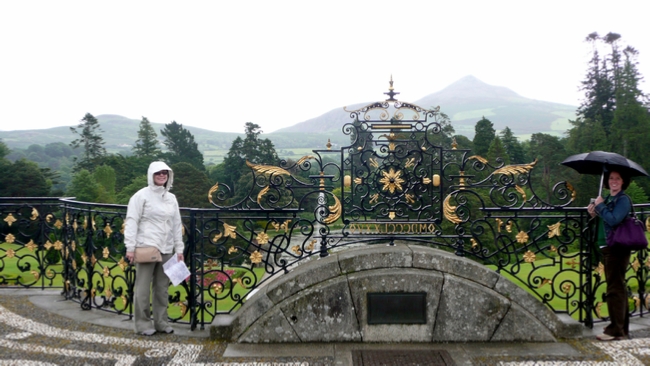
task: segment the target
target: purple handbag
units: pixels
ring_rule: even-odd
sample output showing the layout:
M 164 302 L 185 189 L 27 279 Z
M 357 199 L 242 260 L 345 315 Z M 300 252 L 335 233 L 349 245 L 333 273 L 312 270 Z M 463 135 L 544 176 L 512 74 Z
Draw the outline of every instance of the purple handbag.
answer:
M 646 249 L 648 246 L 648 241 L 645 235 L 645 227 L 644 223 L 635 217 L 627 216 L 621 223 L 612 229 L 606 239 L 607 244 L 609 247 L 616 246 L 632 250 L 637 250 Z

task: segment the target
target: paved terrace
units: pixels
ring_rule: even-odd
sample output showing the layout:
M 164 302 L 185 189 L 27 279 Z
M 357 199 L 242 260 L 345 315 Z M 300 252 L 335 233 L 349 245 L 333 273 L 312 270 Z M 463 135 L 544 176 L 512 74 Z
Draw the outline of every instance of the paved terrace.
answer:
M 133 333 L 130 322 L 123 316 L 96 310 L 82 311 L 77 303 L 63 300 L 57 290 L 13 289 L 0 289 L 0 366 L 9 365 L 45 366 L 60 365 L 230 365 L 234 366 L 253 365 L 351 365 L 365 365 L 406 366 L 417 364 L 408 362 L 408 355 L 436 354 L 440 350 L 446 355 L 439 364 L 472 365 L 581 365 L 650 365 L 650 318 L 632 318 L 631 340 L 612 342 L 599 342 L 594 337 L 602 331 L 604 324 L 599 324 L 592 330 L 585 328 L 583 338 L 546 343 L 409 343 L 405 344 L 373 343 L 264 344 L 260 345 L 217 342 L 210 340 L 208 330 L 191 332 L 188 325 L 175 325 L 176 332 L 172 335 L 139 336 Z M 371 364 L 373 351 L 397 351 L 400 357 L 384 357 Z

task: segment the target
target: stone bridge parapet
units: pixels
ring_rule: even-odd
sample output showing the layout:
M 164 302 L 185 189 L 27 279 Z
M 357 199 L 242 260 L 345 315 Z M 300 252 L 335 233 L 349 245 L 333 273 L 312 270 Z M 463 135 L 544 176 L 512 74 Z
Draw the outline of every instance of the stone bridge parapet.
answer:
M 415 245 L 400 245 L 391 246 L 373 245 L 334 253 L 325 258 L 313 259 L 262 287 L 233 315 L 219 315 L 211 325 L 212 338 L 244 343 L 354 342 L 468 342 L 527 341 L 552 342 L 559 338 L 581 337 L 583 325 L 567 316 L 558 316 L 530 294 L 494 271 L 478 263 L 441 250 Z M 369 322 L 370 298 L 367 294 L 419 294 L 423 300 L 424 316 L 419 323 Z

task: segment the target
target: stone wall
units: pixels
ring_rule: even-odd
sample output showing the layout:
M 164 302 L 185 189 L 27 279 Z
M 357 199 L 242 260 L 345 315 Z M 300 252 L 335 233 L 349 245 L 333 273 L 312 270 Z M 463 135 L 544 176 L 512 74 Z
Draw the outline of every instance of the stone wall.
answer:
M 322 259 L 313 259 L 262 287 L 233 315 L 219 315 L 211 327 L 212 338 L 245 343 L 328 342 L 423 342 L 554 341 L 558 338 L 572 338 L 581 336 L 583 325 L 571 320 L 564 322 L 534 297 L 495 272 L 475 262 L 440 250 L 414 245 L 399 245 L 393 246 L 373 245 L 339 252 Z M 368 293 L 424 293 L 426 301 L 426 324 L 368 324 Z

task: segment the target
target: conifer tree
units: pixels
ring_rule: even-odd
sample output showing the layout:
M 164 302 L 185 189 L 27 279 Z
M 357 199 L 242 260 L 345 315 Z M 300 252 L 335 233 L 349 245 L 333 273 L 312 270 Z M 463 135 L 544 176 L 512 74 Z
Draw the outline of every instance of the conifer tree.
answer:
M 146 117 L 142 117 L 139 127 L 138 138 L 133 148 L 134 154 L 138 157 L 146 158 L 150 160 L 155 160 L 161 155 L 161 151 L 158 146 L 157 134 L 149 121 Z
M 475 124 L 475 135 L 473 141 L 474 149 L 474 153 L 477 155 L 484 156 L 488 153 L 489 147 L 495 137 L 496 133 L 492 122 L 484 117 Z
M 83 153 L 81 159 L 74 158 L 75 164 L 74 171 L 79 171 L 82 169 L 93 171 L 95 167 L 101 165 L 101 161 L 107 154 L 106 150 L 104 146 L 105 143 L 101 134 L 102 131 L 98 121 L 92 114 L 87 113 L 76 128 L 71 126 L 70 129 L 73 133 L 78 135 L 78 138 L 72 141 L 69 145 L 74 149 L 79 148 L 83 148 Z
M 198 144 L 195 142 L 194 137 L 187 129 L 183 128 L 183 124 L 178 124 L 176 121 L 172 121 L 161 130 L 161 135 L 167 139 L 164 142 L 169 151 L 164 156 L 170 165 L 181 162 L 185 162 L 190 164 L 201 171 L 205 171 L 203 155 L 198 149 Z

